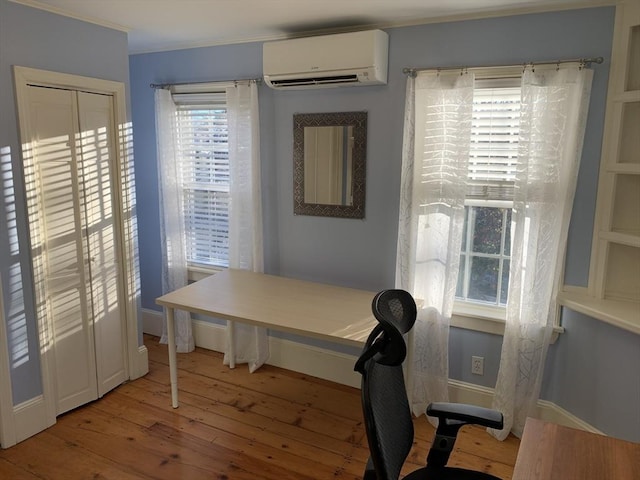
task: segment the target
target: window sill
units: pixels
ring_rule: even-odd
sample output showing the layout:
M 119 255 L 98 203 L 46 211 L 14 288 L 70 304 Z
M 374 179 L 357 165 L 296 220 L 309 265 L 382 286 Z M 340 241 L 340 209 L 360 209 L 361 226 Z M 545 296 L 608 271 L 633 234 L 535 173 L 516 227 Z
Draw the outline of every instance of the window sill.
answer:
M 589 296 L 586 289 L 577 289 L 559 293 L 558 300 L 561 305 L 575 311 L 589 316 L 636 334 L 640 334 L 640 304 L 630 301 L 626 302 L 607 299 L 601 299 Z
M 450 326 L 453 327 L 476 331 L 498 335 L 504 335 L 505 321 L 499 319 L 478 317 L 454 313 L 451 320 Z
M 226 269 L 227 268 L 221 267 L 210 267 L 188 266 L 188 282 L 195 282 L 201 280 L 217 273 Z
M 506 312 L 504 307 L 500 307 L 460 301 L 454 301 L 453 315 L 451 321 L 451 326 L 461 328 L 499 335 L 504 335 Z
M 454 310 L 451 321 L 450 326 L 458 328 L 504 336 L 506 311 L 504 308 L 479 305 L 472 305 L 462 302 L 456 302 L 454 305 Z M 560 326 L 554 326 L 553 333 L 551 339 L 551 344 L 555 343 L 559 335 L 564 332 L 564 328 Z

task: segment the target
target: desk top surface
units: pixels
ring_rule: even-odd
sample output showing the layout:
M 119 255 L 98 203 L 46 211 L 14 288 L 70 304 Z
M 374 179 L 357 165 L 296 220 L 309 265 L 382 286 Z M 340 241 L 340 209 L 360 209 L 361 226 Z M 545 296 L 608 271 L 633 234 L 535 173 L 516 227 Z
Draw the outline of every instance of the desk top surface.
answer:
M 156 304 L 215 317 L 332 341 L 355 346 L 361 346 L 377 322 L 371 313 L 371 303 L 376 293 L 366 291 L 234 269 L 228 269 L 157 298 Z
M 560 479 L 573 480 L 640 480 L 640 444 L 583 431 L 531 418 L 527 418 L 513 475 L 512 480 L 556 480 Z

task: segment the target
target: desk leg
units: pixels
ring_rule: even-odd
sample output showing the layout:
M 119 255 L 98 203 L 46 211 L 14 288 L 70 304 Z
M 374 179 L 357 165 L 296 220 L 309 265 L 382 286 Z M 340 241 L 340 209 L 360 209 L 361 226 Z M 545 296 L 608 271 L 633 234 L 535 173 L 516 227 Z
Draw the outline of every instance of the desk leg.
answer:
M 178 397 L 177 374 L 176 348 L 175 335 L 174 309 L 170 307 L 166 307 L 167 319 L 168 348 L 169 358 L 170 379 L 172 403 L 173 408 L 178 408 Z
M 229 348 L 228 352 L 229 358 L 229 368 L 235 368 L 235 322 L 228 320 L 227 323 L 227 327 L 229 342 Z

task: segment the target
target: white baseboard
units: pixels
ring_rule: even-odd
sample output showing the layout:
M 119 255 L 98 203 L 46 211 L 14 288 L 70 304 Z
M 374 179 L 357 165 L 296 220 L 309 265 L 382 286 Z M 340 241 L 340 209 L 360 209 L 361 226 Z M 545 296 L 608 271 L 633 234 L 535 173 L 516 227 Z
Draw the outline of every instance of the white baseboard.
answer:
M 475 405 L 491 409 L 494 389 L 455 380 L 449 380 L 449 394 L 451 402 L 466 403 Z M 574 428 L 590 432 L 604 435 L 603 433 L 591 425 L 550 401 L 544 400 L 538 400 L 536 411 L 534 416 L 539 419 Z
M 487 408 L 491 408 L 493 396 L 493 389 L 456 380 L 449 379 L 449 400 L 450 402 L 471 404 Z
M 148 351 L 145 345 L 140 346 L 139 345 L 133 361 L 129 368 L 129 379 L 134 380 L 143 376 L 147 374 L 149 370 Z
M 142 317 L 142 328 L 143 332 L 148 334 L 160 337 L 162 335 L 162 331 L 163 313 L 143 308 L 141 309 Z
M 537 403 L 537 418 L 546 421 L 555 423 L 574 428 L 602 435 L 606 435 L 604 433 L 578 417 L 552 402 L 544 400 L 539 400 Z
M 44 399 L 41 395 L 13 407 L 16 437 L 16 444 L 38 433 L 55 424 L 55 419 L 51 423 L 47 413 Z
M 225 348 L 225 326 L 196 320 L 192 320 L 192 327 L 195 345 L 210 350 L 220 352 L 224 352 Z
M 356 357 L 329 350 L 269 336 L 270 356 L 267 364 L 317 377 L 345 385 L 360 388 L 360 375 L 353 371 Z M 450 379 L 449 384 L 450 401 L 471 404 L 490 408 L 494 391 L 490 388 Z M 538 400 L 536 418 L 579 429 L 601 434 L 596 428 L 550 401 Z M 225 326 L 198 320 L 192 320 L 192 324 L 195 346 L 220 352 L 224 351 L 225 339 Z M 143 309 L 143 332 L 159 336 L 162 332 L 162 313 Z
M 267 364 L 320 378 L 355 387 L 360 387 L 360 375 L 352 370 L 356 359 L 352 356 L 279 338 L 269 337 L 269 348 L 270 354 Z M 225 326 L 197 320 L 192 320 L 192 326 L 195 345 L 206 349 L 223 352 L 225 347 Z M 344 367 L 350 365 L 349 369 Z
M 330 350 L 273 337 L 269 337 L 270 356 L 267 363 L 274 366 L 321 378 L 342 384 L 359 388 L 360 384 L 360 376 L 352 370 L 355 363 L 355 357 Z M 192 319 L 192 328 L 195 345 L 213 351 L 223 352 L 225 347 L 225 326 L 204 321 Z M 144 333 L 161 336 L 163 315 L 159 312 L 143 309 L 142 313 Z

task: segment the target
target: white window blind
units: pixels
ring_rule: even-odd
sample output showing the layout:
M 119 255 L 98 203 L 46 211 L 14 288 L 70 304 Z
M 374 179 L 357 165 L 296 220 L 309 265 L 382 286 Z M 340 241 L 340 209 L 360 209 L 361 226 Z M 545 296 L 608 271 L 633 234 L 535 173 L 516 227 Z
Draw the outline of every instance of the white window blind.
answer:
M 218 93 L 174 94 L 174 100 L 177 106 L 178 150 L 182 175 L 180 179 L 183 195 L 187 261 L 191 267 L 228 266 L 229 190 L 229 162 L 226 97 L 222 91 Z
M 520 109 L 520 87 L 486 87 L 488 81 L 476 80 L 474 95 L 467 198 L 472 199 L 499 200 L 512 200 L 518 153 L 518 140 Z

